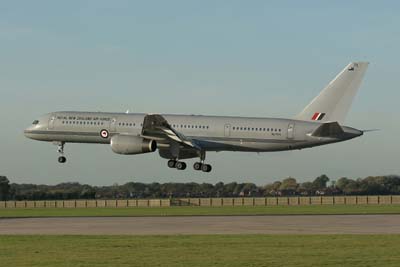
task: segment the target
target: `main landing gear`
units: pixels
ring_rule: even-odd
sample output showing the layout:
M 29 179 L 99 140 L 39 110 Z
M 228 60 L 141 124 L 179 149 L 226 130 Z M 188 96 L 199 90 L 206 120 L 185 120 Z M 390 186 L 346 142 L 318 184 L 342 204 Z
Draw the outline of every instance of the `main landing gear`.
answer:
M 175 168 L 179 170 L 183 170 L 187 167 L 185 162 L 177 161 L 173 159 L 172 159 L 168 161 L 168 167 L 171 168 Z
M 194 170 L 200 170 L 204 172 L 211 172 L 212 168 L 212 166 L 204 163 L 206 155 L 206 153 L 205 151 L 201 151 L 200 154 L 200 162 L 195 162 L 193 166 Z
M 193 169 L 198 171 L 209 172 L 212 170 L 212 166 L 204 163 L 205 159 L 205 152 L 203 151 L 200 156 L 200 162 L 195 162 L 193 166 Z M 176 159 L 172 159 L 168 161 L 168 167 L 171 168 L 175 168 L 179 170 L 183 170 L 187 168 L 186 163 L 180 161 L 174 160 Z
M 193 166 L 194 170 L 200 170 L 204 172 L 210 172 L 212 170 L 212 166 L 211 165 L 200 162 L 195 162 Z
M 62 142 L 57 144 L 58 146 L 58 152 L 60 155 L 58 158 L 58 162 L 61 163 L 65 163 L 66 161 L 66 157 L 64 155 L 64 144 L 66 143 Z

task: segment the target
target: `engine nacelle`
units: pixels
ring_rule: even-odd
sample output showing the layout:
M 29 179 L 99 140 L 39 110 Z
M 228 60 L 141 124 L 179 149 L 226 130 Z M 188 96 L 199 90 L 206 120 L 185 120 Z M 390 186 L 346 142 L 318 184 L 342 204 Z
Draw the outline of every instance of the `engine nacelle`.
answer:
M 111 141 L 111 145 L 112 151 L 118 154 L 131 155 L 136 154 L 140 154 L 144 153 L 153 152 L 157 149 L 157 145 L 155 141 L 151 140 L 145 139 L 141 137 L 129 135 L 119 135 L 112 136 Z

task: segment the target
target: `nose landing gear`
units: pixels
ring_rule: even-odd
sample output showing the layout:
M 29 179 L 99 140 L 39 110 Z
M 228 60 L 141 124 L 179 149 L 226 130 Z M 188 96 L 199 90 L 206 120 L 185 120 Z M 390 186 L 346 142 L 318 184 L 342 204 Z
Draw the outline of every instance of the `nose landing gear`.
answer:
M 57 143 L 58 147 L 58 152 L 60 155 L 58 158 L 58 162 L 61 163 L 66 163 L 66 157 L 64 155 L 64 146 L 65 142 L 60 142 L 62 143 Z

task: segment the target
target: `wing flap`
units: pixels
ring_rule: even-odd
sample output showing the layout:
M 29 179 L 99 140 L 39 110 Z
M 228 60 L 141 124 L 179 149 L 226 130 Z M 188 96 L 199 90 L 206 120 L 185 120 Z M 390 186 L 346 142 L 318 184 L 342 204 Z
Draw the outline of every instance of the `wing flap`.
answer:
M 189 147 L 194 148 L 200 150 L 201 148 L 191 139 L 187 137 L 181 133 L 172 128 L 171 126 L 163 116 L 158 114 L 150 114 L 145 116 L 143 124 L 142 132 L 142 136 L 145 136 L 149 138 L 167 138 L 174 141 Z

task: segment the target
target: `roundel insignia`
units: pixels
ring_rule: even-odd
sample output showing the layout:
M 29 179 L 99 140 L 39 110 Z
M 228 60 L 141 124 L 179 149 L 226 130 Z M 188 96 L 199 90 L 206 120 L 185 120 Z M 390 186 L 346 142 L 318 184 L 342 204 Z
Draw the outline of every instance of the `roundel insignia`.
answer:
M 100 136 L 103 138 L 108 138 L 109 136 L 109 132 L 106 130 L 104 129 L 100 131 Z

